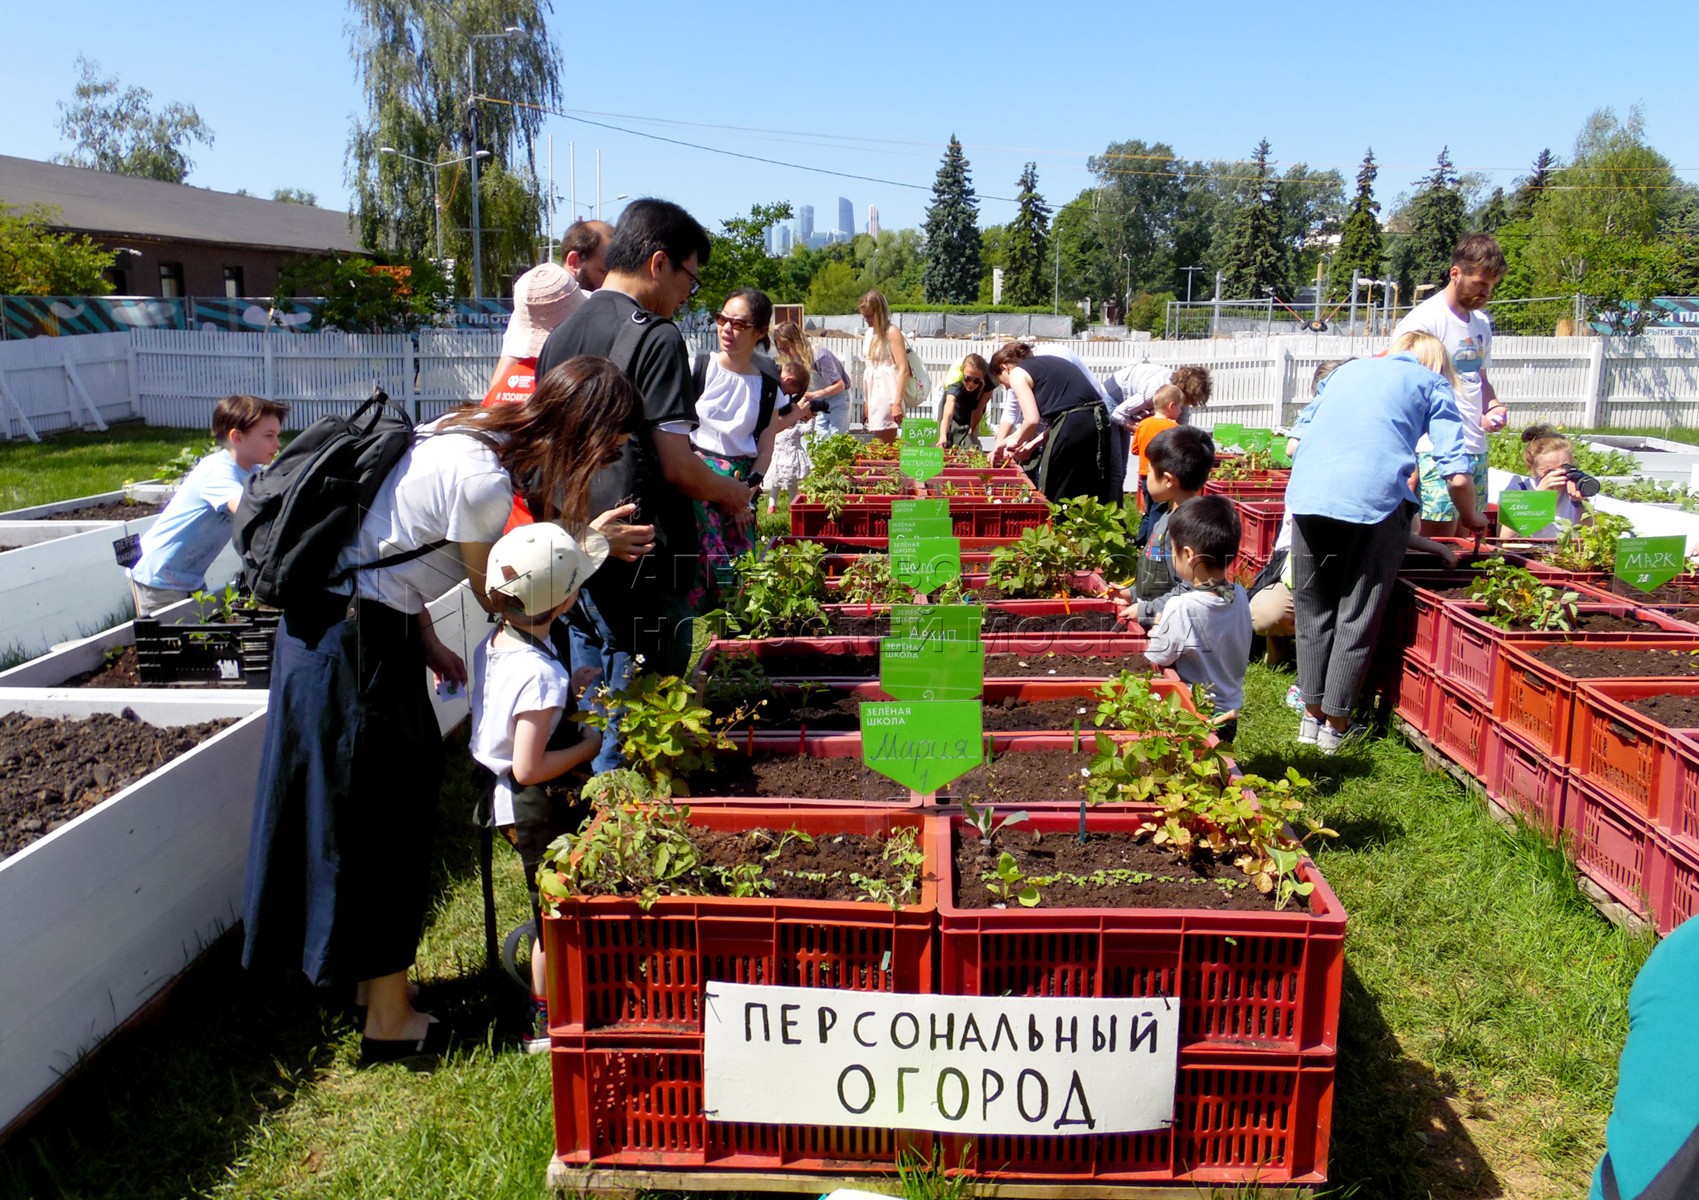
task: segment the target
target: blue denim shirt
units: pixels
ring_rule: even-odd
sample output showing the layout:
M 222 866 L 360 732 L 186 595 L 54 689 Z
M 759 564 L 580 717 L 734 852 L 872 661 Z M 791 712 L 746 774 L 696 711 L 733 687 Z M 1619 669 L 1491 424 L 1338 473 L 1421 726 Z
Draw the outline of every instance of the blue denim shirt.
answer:
M 1416 464 L 1415 446 L 1424 432 L 1432 438 L 1434 459 L 1442 477 L 1470 472 L 1464 449 L 1462 425 L 1453 391 L 1446 379 L 1421 364 L 1412 354 L 1401 352 L 1385 357 L 1352 360 L 1335 370 L 1294 424 L 1292 433 L 1300 438 L 1286 495 L 1286 510 L 1296 515 L 1317 515 L 1357 524 L 1376 524 L 1417 498 L 1407 484 Z

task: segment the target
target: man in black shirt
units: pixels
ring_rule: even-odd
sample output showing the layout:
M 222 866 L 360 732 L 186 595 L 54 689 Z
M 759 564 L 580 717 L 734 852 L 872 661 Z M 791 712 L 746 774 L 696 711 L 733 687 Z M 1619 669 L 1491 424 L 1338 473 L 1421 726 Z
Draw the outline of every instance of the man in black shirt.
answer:
M 682 674 L 691 651 L 691 617 L 685 598 L 694 580 L 698 542 L 692 500 L 714 504 L 743 521 L 752 519 L 753 489 L 712 471 L 693 453 L 688 436 L 697 424 L 688 350 L 677 327 L 668 318 L 697 291 L 697 272 L 711 254 L 708 232 L 679 206 L 657 199 L 639 199 L 626 207 L 604 253 L 608 273 L 601 287 L 547 339 L 538 358 L 537 378 L 576 354 L 595 354 L 610 358 L 645 396 L 643 428 L 628 442 L 621 460 L 599 472 L 592 489 L 592 513 L 636 503 L 632 522 L 656 526 L 656 550 L 633 564 L 609 558 L 586 585 L 605 626 L 606 647 L 599 662 L 611 687 L 622 685 L 630 656 L 643 655 L 648 670 Z

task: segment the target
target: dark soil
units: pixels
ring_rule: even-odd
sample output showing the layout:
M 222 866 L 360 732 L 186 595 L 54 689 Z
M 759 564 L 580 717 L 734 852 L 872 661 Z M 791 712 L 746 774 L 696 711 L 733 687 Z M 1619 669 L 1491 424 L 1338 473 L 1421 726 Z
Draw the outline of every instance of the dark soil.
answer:
M 136 647 L 127 645 L 121 653 L 98 668 L 69 678 L 59 686 L 87 688 L 134 688 L 144 686 L 140 678 Z
M 1623 678 L 1688 676 L 1699 677 L 1699 656 L 1687 650 L 1657 650 L 1579 647 L 1571 645 L 1557 645 L 1532 651 L 1532 656 L 1573 678 Z
M 1098 611 L 1048 615 L 1029 614 L 1005 608 L 989 607 L 984 612 L 982 623 L 982 634 L 1090 633 L 1099 632 L 1129 632 L 1129 627 L 1119 621 L 1118 613 Z
M 1571 632 L 1584 633 L 1627 633 L 1650 634 L 1669 632 L 1651 622 L 1625 615 L 1618 615 L 1607 612 L 1590 612 L 1583 610 L 1572 624 Z M 1513 631 L 1526 632 L 1536 632 L 1526 625 L 1512 625 Z M 1562 633 L 1562 630 L 1546 630 L 1537 632 Z
M 985 678 L 1029 677 L 1046 678 L 1104 678 L 1124 672 L 1150 673 L 1153 669 L 1141 653 L 1103 656 L 1034 652 L 988 654 L 985 660 Z M 877 654 L 829 654 L 809 651 L 791 654 L 769 656 L 760 660 L 770 678 L 822 679 L 827 678 L 878 678 L 879 658 Z
M 757 753 L 753 756 L 740 753 L 720 754 L 712 771 L 693 772 L 688 781 L 691 795 L 852 800 L 874 802 L 907 801 L 910 793 L 890 779 L 863 766 L 859 757 L 818 758 L 788 754 Z
M 1083 798 L 1085 778 L 1081 773 L 1089 764 L 1094 748 L 1094 727 L 1082 726 L 1079 751 L 1009 751 L 996 756 L 990 764 L 977 767 L 941 789 L 940 800 L 989 802 L 999 806 L 1044 801 L 1076 803 Z
M 989 584 L 983 584 L 964 591 L 962 603 L 991 605 L 1014 600 L 1051 600 L 1061 598 L 1055 595 L 1039 596 L 1008 593 L 1002 589 Z M 1069 584 L 1067 594 L 1070 596 L 1082 596 L 1086 595 Z
M 767 695 L 756 719 L 756 729 L 805 729 L 811 732 L 859 731 L 862 697 L 838 692 L 805 692 L 779 688 Z M 1089 728 L 1098 703 L 1089 697 L 1033 700 L 1021 700 L 1011 697 L 984 705 L 983 729 L 989 731 L 1071 730 L 1076 721 Z M 731 701 L 713 700 L 707 706 L 719 717 L 736 708 Z
M 1647 604 L 1681 604 L 1690 605 L 1699 604 L 1699 584 L 1672 580 L 1648 592 L 1642 591 L 1620 580 L 1614 579 L 1610 582 L 1610 591 L 1628 599 Z
M 1699 696 L 1677 695 L 1662 695 L 1641 700 L 1628 702 L 1627 707 L 1656 720 L 1670 729 L 1699 730 Z
M 0 553 L 3 553 L 22 548 L 21 546 L 5 544 L 0 546 Z
M 154 503 L 134 503 L 122 501 L 114 501 L 49 515 L 46 519 L 60 521 L 134 520 L 158 514 L 163 511 L 165 505 Z
M 1212 861 L 1183 861 L 1163 848 L 1128 832 L 1092 833 L 1083 846 L 1075 833 L 1039 834 L 1018 826 L 998 835 L 990 848 L 975 834 L 959 835 L 955 853 L 957 906 L 979 910 L 1004 903 L 988 890 L 982 877 L 993 873 L 1000 853 L 1010 853 L 1027 877 L 1064 876 L 1041 887 L 1039 908 L 1138 908 L 1241 910 L 1273 910 L 1273 898 L 1263 896 L 1236 867 Z M 1086 882 L 1086 878 L 1100 871 L 1127 871 L 1150 877 Z
M 782 829 L 762 829 L 743 831 L 693 831 L 691 838 L 706 864 L 727 867 L 754 862 L 762 865 L 762 878 L 774 886 L 765 895 L 790 899 L 841 901 L 861 901 L 869 899 L 850 879 L 852 873 L 883 881 L 896 890 L 903 889 L 902 869 L 883 860 L 888 840 L 883 835 L 853 834 L 818 835 L 808 839 L 786 835 Z M 918 879 L 911 879 L 910 904 L 919 900 Z M 777 850 L 777 857 L 768 862 L 767 856 Z
M 8 857 L 233 723 L 231 718 L 161 729 L 141 720 L 127 708 L 121 715 L 99 714 L 80 721 L 9 714 L 0 717 L 0 858 Z

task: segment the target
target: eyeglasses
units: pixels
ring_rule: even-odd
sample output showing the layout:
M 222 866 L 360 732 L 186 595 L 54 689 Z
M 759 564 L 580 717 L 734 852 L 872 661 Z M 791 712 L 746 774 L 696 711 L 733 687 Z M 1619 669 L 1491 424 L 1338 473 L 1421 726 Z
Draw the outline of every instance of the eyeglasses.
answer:
M 961 383 L 972 386 L 982 385 L 985 381 L 983 376 L 964 374 L 961 379 Z
M 697 294 L 701 286 L 697 273 L 688 269 L 679 263 L 674 262 L 674 266 L 680 271 L 686 274 L 692 281 L 688 295 L 693 296 Z
M 714 315 L 713 320 L 717 326 L 729 326 L 735 334 L 748 331 L 754 328 L 753 322 L 748 319 L 732 316 L 722 312 Z

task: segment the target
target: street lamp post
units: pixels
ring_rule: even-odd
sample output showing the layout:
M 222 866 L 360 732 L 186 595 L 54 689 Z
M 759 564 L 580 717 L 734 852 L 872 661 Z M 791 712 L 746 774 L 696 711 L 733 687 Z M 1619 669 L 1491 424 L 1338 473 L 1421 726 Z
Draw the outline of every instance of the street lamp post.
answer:
M 472 34 L 468 36 L 468 157 L 471 163 L 470 181 L 471 193 L 472 271 L 472 295 L 474 299 L 481 298 L 481 227 L 479 185 L 477 163 L 479 155 L 478 145 L 475 70 L 475 48 L 478 41 L 504 39 L 524 31 L 515 26 L 509 26 L 500 32 L 488 34 Z
M 432 162 L 405 154 L 391 146 L 379 146 L 379 153 L 390 155 L 439 172 L 441 168 L 465 162 L 472 161 L 475 167 L 476 159 L 491 156 L 489 151 L 480 150 L 474 155 L 436 162 Z M 433 175 L 433 200 L 436 218 L 436 256 L 439 266 L 444 259 L 443 233 L 440 183 L 440 175 Z
M 1121 252 L 1125 267 L 1123 299 L 1123 321 L 1124 323 L 1126 309 L 1130 307 L 1130 254 L 1126 252 Z
M 1187 279 L 1186 302 L 1189 306 L 1192 300 L 1192 291 L 1193 273 L 1204 270 L 1202 266 L 1186 266 L 1188 267 L 1179 268 L 1187 273 Z

